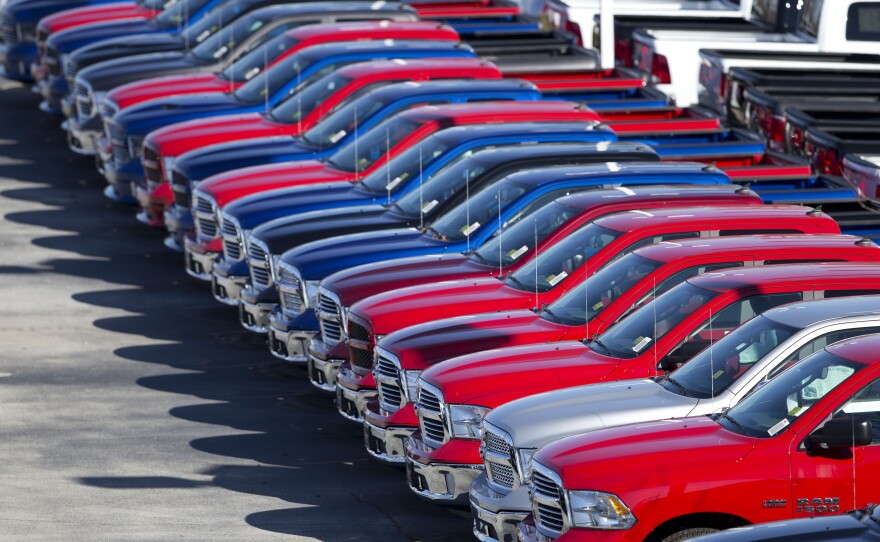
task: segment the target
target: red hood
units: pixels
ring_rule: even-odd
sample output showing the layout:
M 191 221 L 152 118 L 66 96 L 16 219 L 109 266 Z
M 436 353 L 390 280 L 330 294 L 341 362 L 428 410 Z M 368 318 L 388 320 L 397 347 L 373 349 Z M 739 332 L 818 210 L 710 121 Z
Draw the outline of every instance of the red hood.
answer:
M 399 330 L 380 340 L 379 346 L 395 354 L 405 369 L 422 369 L 452 358 L 489 349 L 560 341 L 566 338 L 577 339 L 576 335 L 584 335 L 583 327 L 575 328 L 550 322 L 529 309 L 472 315 L 433 321 Z
M 493 408 L 522 397 L 556 389 L 604 381 L 620 363 L 618 359 L 601 356 L 590 351 L 582 342 L 566 341 L 561 343 L 520 346 L 485 351 L 458 357 L 433 366 L 422 373 L 421 378 L 440 389 L 447 403 L 472 404 Z
M 199 183 L 199 190 L 213 196 L 218 205 L 222 207 L 232 201 L 250 195 L 275 189 L 329 182 L 349 182 L 354 179 L 354 174 L 345 172 L 332 168 L 317 160 L 304 160 L 295 162 L 254 166 L 233 170 L 215 175 Z
M 743 462 L 760 440 L 727 431 L 707 416 L 641 423 L 598 430 L 560 440 L 543 448 L 535 455 L 534 460 L 559 474 L 566 489 L 590 489 L 615 493 L 632 507 L 643 500 L 657 499 L 657 495 L 668 494 L 672 480 L 690 481 L 693 486 L 690 490 L 709 487 L 704 483 L 729 477 L 730 473 L 717 467 L 737 465 L 737 476 L 742 476 L 742 483 L 749 481 L 748 462 Z M 662 465 L 662 469 L 633 469 L 632 465 Z M 630 491 L 636 494 L 655 492 L 651 495 L 627 496 Z M 693 458 L 707 458 L 705 463 L 695 462 Z M 779 473 L 787 479 L 788 468 Z M 667 491 L 658 493 L 656 487 L 665 487 Z M 776 454 L 784 459 L 785 454 Z
M 89 6 L 71 9 L 50 15 L 41 19 L 39 23 L 48 33 L 52 33 L 82 25 L 98 22 L 106 22 L 123 19 L 138 18 L 151 18 L 160 12 L 143 8 L 132 2 L 119 2 L 93 6 Z
M 376 295 L 354 304 L 351 308 L 351 315 L 368 323 L 374 334 L 385 335 L 410 326 L 444 318 L 483 313 L 489 311 L 513 310 L 532 307 L 534 294 L 509 287 L 499 280 L 493 277 L 436 282 L 399 289 Z M 428 306 L 431 310 L 423 310 Z
M 147 144 L 158 150 L 161 157 L 175 157 L 194 149 L 214 144 L 230 142 L 236 140 L 283 135 L 296 135 L 296 125 L 290 125 L 275 123 L 258 113 L 226 115 L 177 123 L 151 132 L 147 139 Z
M 214 92 L 223 92 L 238 88 L 239 84 L 234 84 L 231 88 L 229 82 L 223 80 L 210 72 L 190 75 L 157 77 L 129 83 L 115 88 L 108 93 L 108 98 L 114 101 L 121 110 L 133 105 L 153 99 L 175 95 Z
M 472 260 L 460 253 L 418 256 L 361 265 L 335 273 L 321 282 L 322 286 L 336 294 L 343 306 L 350 306 L 359 301 L 368 297 L 395 289 L 447 280 L 490 277 L 497 274 L 497 268 L 488 267 Z

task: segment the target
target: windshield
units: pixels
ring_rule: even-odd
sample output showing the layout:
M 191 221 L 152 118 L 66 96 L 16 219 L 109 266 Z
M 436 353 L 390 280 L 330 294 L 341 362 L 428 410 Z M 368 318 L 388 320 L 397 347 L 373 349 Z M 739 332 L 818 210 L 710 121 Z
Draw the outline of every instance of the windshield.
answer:
M 601 354 L 626 359 L 635 358 L 650 345 L 656 342 L 691 314 L 717 296 L 717 293 L 694 286 L 689 283 L 682 283 L 634 312 L 591 341 L 589 345 L 592 350 Z
M 298 80 L 297 85 L 289 91 L 291 94 L 302 88 L 307 84 L 336 70 L 335 65 L 329 65 L 307 76 L 299 75 L 319 60 L 309 53 L 310 49 L 304 49 L 273 65 L 235 91 L 234 95 L 241 101 L 248 104 L 256 104 L 261 103 L 272 96 L 292 80 Z
M 368 121 L 375 114 L 389 103 L 393 102 L 395 98 L 388 98 L 380 99 L 375 97 L 373 92 L 359 97 L 353 101 L 347 103 L 325 116 L 311 129 L 304 133 L 301 137 L 309 144 L 320 149 L 334 146 L 354 130 L 355 118 L 360 122 Z M 280 107 L 284 106 L 285 102 Z
M 540 243 L 580 213 L 580 209 L 568 206 L 558 202 L 554 201 L 538 209 L 534 214 L 534 221 L 520 221 L 507 229 L 501 230 L 475 250 L 474 255 L 484 263 L 493 263 L 498 262 L 499 267 L 508 266 L 524 256 L 530 257 L 535 248 L 535 242 Z M 537 223 L 537 240 L 535 236 L 536 232 L 535 227 Z
M 631 253 L 606 266 L 582 282 L 575 288 L 565 294 L 547 308 L 545 317 L 571 326 L 582 326 L 594 318 L 648 275 L 660 267 L 663 263 Z
M 526 192 L 527 188 L 510 180 L 492 184 L 463 202 L 439 218 L 429 229 L 431 233 L 435 238 L 446 241 L 459 241 L 467 239 L 483 225 L 488 223 L 509 205 Z
M 254 14 L 240 18 L 232 24 L 227 24 L 192 50 L 193 55 L 203 60 L 218 60 L 222 58 L 244 39 L 256 32 L 267 23 Z
M 422 191 L 416 190 L 415 194 L 411 194 L 407 203 L 411 208 L 414 197 L 416 207 L 413 216 L 418 216 L 418 200 L 420 191 L 424 199 L 426 212 L 438 204 L 437 200 L 431 205 L 426 191 L 430 189 L 435 192 L 444 188 L 436 183 L 431 183 L 429 179 L 421 179 L 420 171 L 432 164 L 435 160 L 444 155 L 447 150 L 455 145 L 455 141 L 448 141 L 439 135 L 434 135 L 425 139 L 408 149 L 362 179 L 360 186 L 374 193 L 393 193 L 406 186 L 409 180 L 422 183 Z
M 358 110 L 353 127 L 355 134 L 354 140 L 345 145 L 329 158 L 328 162 L 339 170 L 355 173 L 364 172 L 378 160 L 385 157 L 389 151 L 423 124 L 419 122 L 398 116 L 390 118 L 362 134 L 355 128 L 360 118 L 360 113 Z
M 175 4 L 179 0 L 143 0 L 140 5 L 147 9 L 154 10 L 164 10 L 169 8 Z
M 723 392 L 766 355 L 797 332 L 796 328 L 781 324 L 763 316 L 759 315 L 730 333 L 670 374 L 675 383 L 664 381 L 660 384 L 669 391 L 690 397 L 705 399 L 714 397 Z
M 547 292 L 580 267 L 587 260 L 623 233 L 599 226 L 591 222 L 569 235 L 559 242 L 550 247 L 543 253 L 538 255 L 505 279 L 507 285 L 524 291 L 535 292 Z M 534 228 L 549 229 L 546 224 L 533 225 L 533 238 L 541 238 L 534 233 Z
M 220 76 L 223 80 L 241 83 L 249 81 L 265 69 L 265 64 L 270 65 L 300 41 L 296 39 L 283 34 L 274 38 L 265 44 L 249 52 L 224 70 Z
M 181 35 L 190 48 L 202 43 L 226 26 L 227 28 L 246 9 L 236 2 L 229 2 L 218 8 L 213 9 L 205 15 L 184 30 Z M 187 17 L 192 17 L 192 11 Z
M 209 2 L 209 0 L 181 0 L 176 2 L 156 16 L 154 20 L 160 28 L 170 28 L 181 27 L 188 22 L 190 16 L 197 12 Z
M 272 109 L 269 115 L 272 120 L 284 124 L 296 124 L 317 108 L 324 100 L 336 93 L 351 83 L 352 79 L 335 72 L 314 82 L 288 98 Z
M 788 369 L 733 407 L 718 421 L 722 426 L 731 431 L 759 438 L 766 438 L 774 436 L 782 431 L 817 402 L 852 375 L 864 367 L 862 364 L 843 359 L 823 349 L 794 366 Z
M 395 203 L 395 207 L 406 216 L 417 216 L 421 215 L 429 216 L 441 204 L 448 202 L 456 196 L 466 191 L 468 186 L 476 179 L 485 171 L 486 167 L 479 164 L 470 158 L 474 151 L 468 150 L 428 178 L 421 181 L 419 189 L 402 197 Z M 424 159 L 424 149 L 422 155 L 423 164 L 428 164 Z M 389 176 L 393 180 L 401 176 L 393 177 Z M 433 137 L 425 141 L 430 141 Z

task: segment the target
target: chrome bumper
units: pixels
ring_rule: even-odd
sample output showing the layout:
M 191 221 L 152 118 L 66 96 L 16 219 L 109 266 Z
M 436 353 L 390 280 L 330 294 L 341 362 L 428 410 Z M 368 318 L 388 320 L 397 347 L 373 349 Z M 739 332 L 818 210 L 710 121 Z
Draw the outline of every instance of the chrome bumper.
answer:
M 184 246 L 185 266 L 187 274 L 192 277 L 207 282 L 212 282 L 212 273 L 214 264 L 217 254 L 212 252 L 199 253 L 193 252 L 188 246 Z
M 473 533 L 475 537 L 483 542 L 515 542 L 517 538 L 517 532 L 519 524 L 530 512 L 530 504 L 527 487 L 523 486 L 506 494 L 499 493 L 489 487 L 487 477 L 479 476 L 473 481 L 469 494 L 470 506 L 473 518 Z
M 468 504 L 468 493 L 472 483 L 483 470 L 482 465 L 460 464 L 422 464 L 407 457 L 406 461 L 407 477 L 407 482 L 413 492 L 423 498 L 435 502 L 446 504 L 464 506 Z M 409 441 L 414 443 L 414 438 Z
M 246 329 L 253 332 L 263 334 L 268 333 L 269 325 L 269 315 L 277 304 L 275 303 L 254 303 L 241 296 L 238 302 L 240 323 Z
M 351 421 L 358 423 L 363 423 L 363 412 L 369 400 L 378 395 L 378 390 L 359 391 L 351 390 L 338 385 L 336 386 L 337 408 L 343 417 Z
M 247 277 L 241 276 L 227 276 L 218 274 L 218 268 L 215 266 L 212 272 L 211 280 L 212 284 L 212 294 L 217 301 L 229 306 L 237 306 L 239 303 L 241 291 L 246 287 Z
M 394 464 L 402 464 L 406 461 L 405 454 L 405 443 L 415 430 L 414 428 L 403 428 L 393 427 L 383 428 L 373 425 L 368 421 L 364 421 L 364 436 L 365 446 L 369 454 L 382 462 Z
M 61 104 L 62 112 L 65 117 L 72 120 L 76 118 L 76 106 L 74 101 L 72 97 L 69 95 L 63 98 Z
M 67 138 L 69 149 L 77 154 L 89 156 L 93 156 L 97 154 L 98 142 L 102 135 L 100 131 L 82 129 L 74 118 L 67 122 Z
M 307 352 L 307 345 L 309 340 L 313 337 L 315 332 L 300 330 L 282 330 L 272 326 L 268 330 L 268 342 L 270 351 L 273 356 L 290 362 L 305 363 L 308 361 Z
M 308 374 L 310 382 L 317 388 L 325 392 L 335 393 L 336 383 L 336 376 L 339 367 L 343 362 L 343 360 L 334 359 L 326 360 L 319 359 L 309 353 L 308 358 Z

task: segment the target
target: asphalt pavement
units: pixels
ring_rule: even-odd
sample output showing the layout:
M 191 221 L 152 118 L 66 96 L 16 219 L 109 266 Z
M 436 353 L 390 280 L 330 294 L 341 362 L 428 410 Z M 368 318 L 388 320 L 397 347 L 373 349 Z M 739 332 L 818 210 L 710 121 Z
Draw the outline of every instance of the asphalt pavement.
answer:
M 90 160 L 68 151 L 58 119 L 37 111 L 38 97 L 19 84 L 0 80 L 0 405 L 0 541 L 264 541 L 301 540 L 352 541 L 430 541 L 471 540 L 468 511 L 427 504 L 409 492 L 401 470 L 379 464 L 365 453 L 359 428 L 336 413 L 331 397 L 311 388 L 301 367 L 287 365 L 269 355 L 263 338 L 239 327 L 235 311 L 214 301 L 206 285 L 185 275 L 182 256 L 163 247 L 162 234 L 135 221 L 135 209 L 106 200 L 101 192 L 105 184 Z

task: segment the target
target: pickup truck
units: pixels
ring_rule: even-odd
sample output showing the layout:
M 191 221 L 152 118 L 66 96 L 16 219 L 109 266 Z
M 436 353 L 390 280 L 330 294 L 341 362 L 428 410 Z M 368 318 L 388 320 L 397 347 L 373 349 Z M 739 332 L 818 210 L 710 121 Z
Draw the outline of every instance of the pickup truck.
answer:
M 625 186 L 667 184 L 729 184 L 729 179 L 719 170 L 707 170 L 702 164 L 620 163 L 610 168 L 604 165 L 568 166 L 517 172 L 470 196 L 465 203 L 448 212 L 424 233 L 414 229 L 393 230 L 379 234 L 363 234 L 344 236 L 306 244 L 283 254 L 275 266 L 278 274 L 273 279 L 282 304 L 270 314 L 269 347 L 294 361 L 306 362 L 306 344 L 319 329 L 315 314 L 318 281 L 337 271 L 360 264 L 419 255 L 453 253 L 479 246 L 495 232 L 498 226 L 521 214 L 523 210 L 533 210 L 567 193 L 594 189 L 612 184 Z
M 548 127 L 537 124 L 506 124 L 487 130 L 483 127 L 465 127 L 446 130 L 427 140 L 429 146 L 431 139 L 438 138 L 454 145 L 454 150 L 430 161 L 420 175 L 418 167 L 418 149 L 413 149 L 415 167 L 405 173 L 414 179 L 413 186 L 391 206 L 379 204 L 338 207 L 318 213 L 302 213 L 270 221 L 252 229 L 249 244 L 267 248 L 267 254 L 279 254 L 305 243 L 342 235 L 408 227 L 426 229 L 449 210 L 464 202 L 471 191 L 476 192 L 512 173 L 528 169 L 617 161 L 636 161 L 657 159 L 648 147 L 631 144 L 584 143 L 560 145 L 562 138 L 549 133 Z M 239 302 L 241 321 L 246 329 L 263 333 L 268 332 L 268 315 L 280 301 L 274 288 L 263 288 L 263 283 L 256 280 L 263 262 L 247 259 L 251 282 L 241 292 Z M 487 159 L 478 151 L 488 148 L 506 152 L 487 153 L 491 157 Z M 518 155 L 520 161 L 492 162 Z M 525 133 L 530 139 L 525 149 L 521 141 Z M 393 179 L 399 177 L 399 170 L 392 172 Z
M 304 98 L 296 96 L 280 104 L 267 115 L 240 115 L 179 123 L 151 132 L 144 141 L 142 162 L 147 186 L 135 179 L 136 193 L 143 209 L 150 209 L 154 220 L 161 218 L 165 207 L 173 204 L 171 185 L 181 197 L 189 195 L 197 180 L 186 178 L 189 168 L 179 168 L 176 180 L 173 175 L 176 158 L 199 143 L 220 141 L 228 134 L 235 137 L 253 136 L 257 142 L 268 143 L 271 148 L 283 146 L 287 153 L 266 157 L 274 163 L 300 158 L 326 158 L 354 139 L 355 111 L 359 135 L 396 113 L 422 104 L 464 103 L 473 100 L 497 99 L 536 100 L 542 95 L 531 86 L 512 80 L 499 80 L 500 73 L 493 65 L 477 59 L 435 59 L 422 60 L 372 61 L 345 66 L 324 79 L 337 87 L 328 91 L 324 83 L 316 82 L 314 91 L 303 91 Z M 274 133 L 277 137 L 265 141 L 256 138 Z M 322 94 L 324 99 L 316 102 Z
M 119 112 L 109 123 L 111 149 L 99 148 L 100 167 L 111 188 L 106 193 L 111 199 L 132 200 L 130 182 L 143 176 L 143 169 L 138 159 L 143 151 L 143 142 L 149 133 L 159 128 L 190 119 L 262 112 L 267 112 L 284 99 L 302 93 L 327 91 L 316 85 L 326 83 L 323 77 L 346 65 L 364 61 L 381 59 L 446 58 L 473 58 L 473 50 L 456 42 L 408 40 L 370 40 L 316 45 L 292 55 L 285 63 L 272 67 L 231 94 L 213 93 L 190 95 L 148 101 Z M 292 73 L 288 64 L 302 68 L 298 73 Z
M 583 281 L 559 299 L 540 310 L 506 310 L 463 317 L 446 318 L 404 328 L 381 339 L 376 347 L 377 361 L 372 368 L 373 389 L 366 385 L 360 385 L 359 393 L 372 395 L 379 391 L 376 399 L 368 401 L 363 412 L 365 440 L 368 451 L 380 461 L 402 463 L 404 442 L 418 427 L 413 406 L 415 380 L 422 371 L 448 359 L 493 348 L 499 349 L 522 345 L 588 339 L 624 318 L 629 312 L 692 276 L 725 268 L 816 261 L 879 261 L 880 253 L 872 243 L 857 244 L 860 238 L 852 236 L 828 235 L 771 236 L 751 235 L 712 239 L 675 241 L 675 245 L 660 243 L 632 251 L 624 250 L 622 258 L 611 263 L 590 277 L 588 285 Z M 803 255 L 813 241 L 818 250 L 807 258 Z M 354 382 L 339 379 L 336 384 L 351 389 Z M 456 337 L 466 344 L 450 346 L 450 337 Z M 402 392 L 404 383 L 411 386 L 408 392 Z M 761 232 L 760 227 L 743 233 Z M 363 302 L 377 301 L 380 295 Z M 749 243 L 755 248 L 749 254 Z M 359 361 L 355 358 L 351 368 Z
M 30 65 L 38 57 L 37 38 L 37 25 L 41 18 L 69 9 L 107 4 L 116 0 L 13 0 L 5 3 L 0 10 L 0 38 L 3 44 L 0 48 L 0 75 L 8 78 L 25 82 L 31 82 Z
M 684 540 L 732 527 L 784 519 L 831 516 L 868 505 L 880 497 L 874 483 L 877 459 L 877 434 L 873 426 L 877 419 L 880 335 L 869 335 L 834 343 L 788 369 L 730 409 L 718 414 L 609 428 L 561 440 L 538 451 L 532 459 L 532 520 L 521 523 L 519 536 L 528 542 L 548 539 L 567 542 L 600 538 L 616 540 Z M 650 461 L 662 465 L 662 469 L 633 469 L 625 467 Z M 609 513 L 597 513 L 597 506 Z
M 880 156 L 872 155 L 868 155 L 850 154 L 845 156 L 843 162 L 843 173 L 844 178 L 858 188 L 861 194 L 870 199 L 874 204 L 875 209 L 880 205 Z
M 880 29 L 876 30 L 871 26 L 877 8 L 873 3 L 856 0 L 842 0 L 831 2 L 820 0 L 802 0 L 797 25 L 793 31 L 785 33 L 685 31 L 641 29 L 635 32 L 633 48 L 634 64 L 652 77 L 658 88 L 674 96 L 677 103 L 686 105 L 697 102 L 698 77 L 700 65 L 699 50 L 708 47 L 735 50 L 752 50 L 778 52 L 880 53 Z M 771 12 L 782 6 L 780 0 L 755 0 L 752 7 L 753 14 L 765 8 Z
M 455 502 L 467 500 L 467 493 L 483 462 L 479 455 L 480 423 L 487 412 L 512 400 L 560 388 L 616 380 L 639 379 L 661 375 L 762 312 L 782 304 L 812 299 L 880 293 L 880 266 L 875 263 L 822 263 L 738 268 L 701 275 L 685 281 L 637 310 L 586 344 L 579 341 L 491 350 L 450 359 L 421 372 L 416 410 L 420 429 L 406 443 L 407 479 L 413 492 L 428 499 Z M 626 532 L 621 539 L 641 541 L 647 533 L 639 515 L 638 532 Z M 532 461 L 532 482 L 539 471 L 541 452 Z M 567 525 L 552 533 L 546 531 L 542 525 L 543 536 L 558 537 Z M 567 536 L 584 535 L 585 530 L 571 529 Z M 679 507 L 667 507 L 669 513 L 675 515 Z M 642 440 L 638 446 L 641 451 L 649 449 Z M 688 463 L 694 465 L 692 451 Z M 651 492 L 651 500 L 661 493 Z
M 747 73 L 758 74 L 757 70 L 802 70 L 817 75 L 827 71 L 850 72 L 877 72 L 880 68 L 880 59 L 875 55 L 864 54 L 802 53 L 777 53 L 757 51 L 745 51 L 710 49 L 701 49 L 700 54 L 701 62 L 699 70 L 699 104 L 718 113 L 724 118 L 728 118 L 727 104 L 733 98 L 730 92 L 730 74 L 734 68 L 748 68 Z M 767 86 L 767 81 L 751 79 L 741 82 L 753 86 Z M 799 89 L 802 93 L 811 93 L 813 84 Z M 822 92 L 820 87 L 816 92 Z
M 850 153 L 871 154 L 880 152 L 880 127 L 874 126 L 857 127 L 815 126 L 806 131 L 804 138 L 806 154 L 810 157 L 811 164 L 816 171 L 833 175 L 840 175 L 842 171 L 842 162 L 845 156 Z
M 124 58 L 99 63 L 78 71 L 69 83 L 70 92 L 61 104 L 68 119 L 68 129 L 78 141 L 90 136 L 97 139 L 102 129 L 102 114 L 112 117 L 116 111 L 112 109 L 104 110 L 103 100 L 108 92 L 118 86 L 149 77 L 151 72 L 135 70 L 132 66 L 140 66 Z M 306 3 L 280 6 L 270 9 L 285 12 L 285 25 L 313 23 L 326 19 L 330 21 L 373 18 L 411 20 L 412 14 L 405 10 L 374 10 L 362 4 L 345 4 L 350 8 L 327 12 L 325 3 Z M 272 67 L 249 80 L 250 86 L 246 85 L 230 93 L 231 97 L 240 96 L 242 92 L 249 92 L 265 103 L 262 92 L 275 93 L 291 78 L 296 78 L 297 62 L 302 63 L 305 50 L 300 50 L 298 54 L 288 57 L 286 63 Z M 144 70 L 164 64 L 166 60 L 172 60 L 172 73 L 188 60 L 177 53 L 164 53 L 150 56 L 143 65 Z M 210 38 L 203 43 L 198 55 L 209 58 L 203 63 L 212 63 L 215 49 L 227 46 Z M 264 49 L 264 64 L 268 64 L 268 51 Z M 303 64 L 299 72 L 305 72 L 308 68 Z M 282 96 L 269 96 L 277 101 Z M 167 105 L 167 97 L 162 103 Z M 140 107 L 148 105 L 144 102 Z M 161 102 L 153 101 L 154 105 Z
M 800 519 L 785 520 L 733 528 L 703 537 L 705 542 L 756 542 L 760 541 L 791 542 L 807 539 L 817 542 L 867 542 L 876 538 L 880 532 L 880 509 L 875 505 L 871 505 L 864 509 L 854 510 L 842 515 L 826 516 L 812 516 Z
M 587 385 L 538 394 L 515 400 L 489 412 L 482 423 L 481 453 L 484 471 L 473 482 L 469 495 L 476 537 L 485 542 L 515 539 L 518 524 L 530 511 L 528 488 L 530 477 L 529 463 L 536 450 L 562 438 L 623 424 L 711 414 L 731 407 L 785 369 L 827 345 L 843 340 L 880 332 L 880 296 L 858 296 L 808 301 L 785 305 L 763 312 L 701 352 L 664 378 Z
M 331 183 L 336 184 L 316 187 L 319 194 L 329 191 L 363 188 L 360 182 L 371 176 L 381 176 L 387 163 L 435 132 L 448 127 L 503 122 L 507 119 L 512 122 L 598 122 L 598 115 L 575 104 L 561 102 L 515 101 L 516 94 L 508 88 L 505 95 L 515 99 L 507 102 L 484 102 L 469 104 L 469 96 L 460 103 L 449 104 L 448 96 L 440 100 L 443 105 L 416 107 L 385 119 L 362 137 L 354 138 L 324 161 L 302 160 L 286 164 L 241 168 L 204 181 L 207 209 L 219 210 L 219 204 L 224 205 L 244 194 L 252 194 L 252 198 L 260 198 L 261 192 L 284 187 L 293 194 L 294 200 L 283 201 L 287 192 L 279 191 L 270 195 L 272 206 L 265 206 L 254 220 L 241 220 L 241 226 L 249 229 L 258 224 L 290 213 L 289 205 L 301 202 L 303 185 Z M 175 205 L 165 213 L 166 225 L 171 235 L 169 244 L 178 241 L 191 229 L 189 183 L 185 176 L 177 174 L 172 177 Z M 608 129 L 597 130 L 597 137 L 610 141 L 617 139 Z M 520 97 L 527 98 L 529 88 L 519 88 Z M 391 181 L 386 178 L 381 191 L 384 195 L 390 191 L 383 187 Z M 340 110 L 340 114 L 353 115 L 353 111 Z M 353 124 L 346 124 L 346 130 L 353 132 Z M 201 205 L 197 198 L 194 207 Z M 363 189 L 371 195 L 373 190 Z M 220 191 L 229 191 L 221 196 Z

